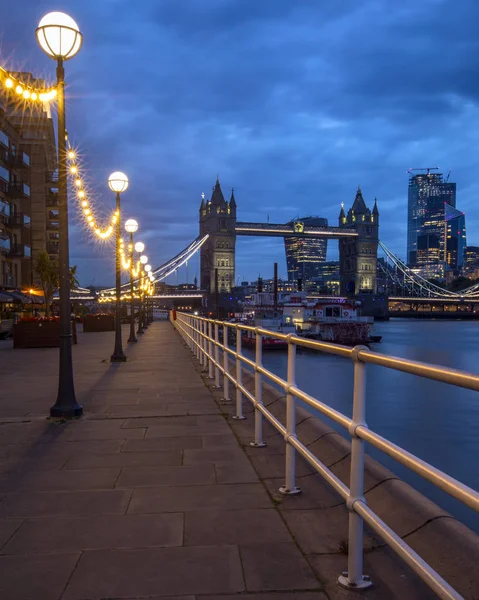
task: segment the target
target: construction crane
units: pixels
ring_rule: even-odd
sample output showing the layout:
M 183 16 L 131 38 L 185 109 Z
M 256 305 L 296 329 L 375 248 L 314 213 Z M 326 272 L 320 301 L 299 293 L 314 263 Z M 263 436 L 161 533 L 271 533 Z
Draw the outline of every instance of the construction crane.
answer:
M 452 169 L 450 169 L 447 176 L 445 180 L 445 183 L 447 183 L 449 179 Z
M 429 167 L 427 168 L 411 168 L 406 171 L 407 174 L 412 174 L 412 172 L 417 171 L 426 171 L 426 174 L 429 175 L 431 170 L 439 170 L 439 167 Z

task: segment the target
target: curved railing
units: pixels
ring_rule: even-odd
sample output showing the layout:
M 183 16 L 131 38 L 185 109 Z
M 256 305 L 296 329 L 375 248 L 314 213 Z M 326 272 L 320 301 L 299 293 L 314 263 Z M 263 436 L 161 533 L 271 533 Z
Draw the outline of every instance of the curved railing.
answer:
M 255 434 L 253 446 L 263 446 L 262 421 L 265 417 L 284 438 L 286 445 L 285 472 L 285 484 L 280 490 L 284 495 L 297 493 L 295 477 L 295 452 L 299 453 L 333 488 L 345 501 L 350 512 L 347 574 L 339 577 L 339 583 L 344 587 L 357 590 L 367 586 L 371 583 L 363 574 L 363 525 L 364 521 L 399 556 L 405 561 L 441 599 L 459 600 L 463 597 L 455 590 L 368 506 L 364 497 L 364 442 L 370 444 L 475 511 L 479 513 L 479 492 L 462 483 L 369 429 L 365 421 L 366 403 L 366 364 L 372 364 L 479 392 L 479 376 L 462 371 L 373 352 L 364 346 L 349 347 L 301 338 L 292 334 L 286 335 L 261 328 L 209 319 L 178 312 L 174 324 L 200 362 L 206 368 L 218 388 L 223 378 L 225 400 L 230 400 L 231 383 L 236 390 L 236 418 L 243 419 L 243 397 L 253 404 L 255 411 Z M 304 347 L 347 358 L 354 362 L 354 385 L 352 419 L 303 391 L 295 383 L 296 347 Z M 308 449 L 296 436 L 296 398 L 347 429 L 352 438 L 350 483 L 349 488 Z M 288 347 L 287 380 L 281 378 L 264 367 L 262 359 L 262 339 L 264 335 L 285 341 Z M 262 399 L 263 376 L 267 378 L 286 392 L 286 425 L 282 424 L 264 405 Z M 244 332 L 255 333 L 255 360 L 242 355 L 242 336 Z M 255 385 L 253 394 L 243 385 L 242 366 L 250 367 L 254 371 Z M 228 329 L 236 332 L 236 349 L 230 348 L 228 342 Z M 236 364 L 235 376 L 229 371 L 232 358 Z M 220 343 L 220 327 L 223 335 Z

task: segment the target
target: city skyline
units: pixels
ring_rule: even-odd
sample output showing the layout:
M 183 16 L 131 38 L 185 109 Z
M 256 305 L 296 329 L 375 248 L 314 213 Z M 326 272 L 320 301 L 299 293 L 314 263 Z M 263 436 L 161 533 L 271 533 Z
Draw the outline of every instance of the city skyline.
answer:
M 137 217 L 153 262 L 160 265 L 187 244 L 198 234 L 197 209 L 203 191 L 207 194 L 218 173 L 225 190 L 234 186 L 241 220 L 286 222 L 298 214 L 319 214 L 333 223 L 343 202 L 350 204 L 359 183 L 368 201 L 377 196 L 381 217 L 380 238 L 393 252 L 405 259 L 407 212 L 407 168 L 434 165 L 450 170 L 457 184 L 458 203 L 467 215 L 468 244 L 478 244 L 479 213 L 474 205 L 479 189 L 475 174 L 475 140 L 479 135 L 478 92 L 475 80 L 475 21 L 479 8 L 472 2 L 427 1 L 418 6 L 411 0 L 385 8 L 372 2 L 341 4 L 327 2 L 320 8 L 305 2 L 237 2 L 191 1 L 186 12 L 174 3 L 146 1 L 135 7 L 118 1 L 112 14 L 110 3 L 92 5 L 68 0 L 61 7 L 77 20 L 84 34 L 84 48 L 69 66 L 69 130 L 71 142 L 78 147 L 99 206 L 105 206 L 105 216 L 113 205 L 105 180 L 112 170 L 125 170 L 132 183 L 124 199 L 125 218 Z M 2 36 L 2 52 L 8 69 L 27 70 L 52 82 L 54 75 L 51 63 L 37 49 L 33 30 L 48 6 L 28 0 L 20 6 L 12 6 Z M 92 247 L 72 205 L 71 262 L 78 265 L 81 284 L 111 284 L 113 279 L 112 248 Z M 280 261 L 280 273 L 287 274 L 282 240 L 240 240 L 237 250 L 237 273 L 247 280 L 271 273 L 273 262 Z M 448 45 L 442 44 L 447 31 Z

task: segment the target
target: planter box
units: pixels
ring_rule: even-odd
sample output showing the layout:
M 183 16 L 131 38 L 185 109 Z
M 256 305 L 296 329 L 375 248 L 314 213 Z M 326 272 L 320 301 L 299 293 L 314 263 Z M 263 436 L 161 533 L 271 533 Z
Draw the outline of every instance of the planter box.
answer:
M 114 315 L 86 315 L 83 320 L 83 332 L 92 332 L 115 331 L 115 320 Z
M 45 321 L 35 322 L 25 322 L 21 321 L 14 325 L 13 332 L 13 348 L 36 348 L 59 347 L 60 343 L 60 322 L 54 322 Z M 73 344 L 77 343 L 76 323 L 72 322 L 72 340 Z

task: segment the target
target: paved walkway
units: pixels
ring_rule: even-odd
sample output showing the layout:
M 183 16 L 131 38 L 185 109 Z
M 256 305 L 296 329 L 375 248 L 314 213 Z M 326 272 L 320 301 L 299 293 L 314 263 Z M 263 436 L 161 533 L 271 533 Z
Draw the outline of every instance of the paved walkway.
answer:
M 78 400 L 84 404 L 85 418 L 76 422 L 56 423 L 44 419 L 56 395 L 57 349 L 11 350 L 11 342 L 0 342 L 0 598 L 7 600 L 83 600 L 120 599 L 232 600 L 238 596 L 250 600 L 319 600 L 357 597 L 335 585 L 336 577 L 346 565 L 346 557 L 335 540 L 346 535 L 347 512 L 322 484 L 302 496 L 292 511 L 278 510 L 278 500 L 273 493 L 281 476 L 282 446 L 272 438 L 269 451 L 246 449 L 239 442 L 253 426 L 251 419 L 237 424 L 236 435 L 230 427 L 227 409 L 214 399 L 191 355 L 169 323 L 153 323 L 138 344 L 128 347 L 128 363 L 111 365 L 108 361 L 113 345 L 113 333 L 79 334 L 79 344 L 74 349 L 75 373 Z M 377 585 L 362 598 L 381 599 L 396 597 L 395 588 L 403 590 L 398 597 L 425 599 L 430 594 L 402 569 L 386 582 L 389 558 L 381 553 L 375 580 Z M 332 507 L 317 527 L 310 519 L 324 503 Z

